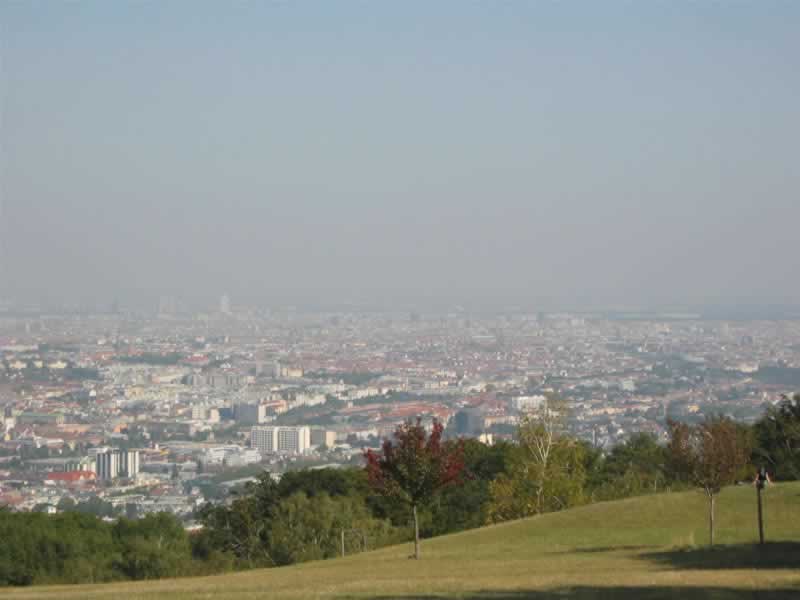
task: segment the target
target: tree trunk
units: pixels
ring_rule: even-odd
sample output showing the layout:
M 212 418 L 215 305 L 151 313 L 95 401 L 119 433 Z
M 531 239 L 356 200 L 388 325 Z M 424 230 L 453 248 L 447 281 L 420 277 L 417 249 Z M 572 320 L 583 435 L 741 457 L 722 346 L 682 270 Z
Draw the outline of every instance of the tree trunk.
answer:
M 714 546 L 714 517 L 715 499 L 715 495 L 709 495 L 709 520 L 710 546 Z
M 418 560 L 420 557 L 420 548 L 419 529 L 417 509 L 417 505 L 413 505 L 412 510 L 413 508 L 414 527 L 415 539 L 414 558 Z
M 759 538 L 759 542 L 762 546 L 764 543 L 763 513 L 762 500 L 762 488 L 759 486 L 757 486 L 757 500 L 758 522 Z

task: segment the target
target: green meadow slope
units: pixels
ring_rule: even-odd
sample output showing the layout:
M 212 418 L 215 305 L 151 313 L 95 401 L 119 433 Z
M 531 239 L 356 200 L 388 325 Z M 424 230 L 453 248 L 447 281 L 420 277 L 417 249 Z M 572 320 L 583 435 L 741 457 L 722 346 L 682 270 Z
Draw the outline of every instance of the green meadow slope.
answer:
M 340 559 L 220 576 L 105 585 L 40 587 L 0 590 L 0 596 L 11 598 L 78 599 L 182 599 L 223 598 L 328 599 L 457 598 L 473 600 L 519 600 L 523 598 L 682 598 L 757 599 L 800 598 L 800 484 L 782 484 L 767 490 L 765 500 L 766 528 L 769 544 L 762 548 L 752 543 L 757 541 L 755 491 L 747 486 L 725 489 L 718 503 L 717 549 L 707 550 L 706 500 L 698 492 L 669 493 L 595 505 L 424 541 L 422 561 L 409 560 L 411 545 L 397 546 Z

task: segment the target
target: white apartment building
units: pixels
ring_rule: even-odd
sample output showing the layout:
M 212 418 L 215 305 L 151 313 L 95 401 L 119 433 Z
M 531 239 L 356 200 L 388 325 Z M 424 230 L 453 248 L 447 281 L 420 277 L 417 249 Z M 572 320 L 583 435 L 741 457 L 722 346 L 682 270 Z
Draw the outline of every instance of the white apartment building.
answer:
M 139 472 L 140 466 L 140 456 L 138 450 L 126 450 L 121 453 L 120 470 L 122 476 L 129 478 L 135 478 Z
M 538 410 L 544 405 L 545 407 L 547 402 L 545 395 L 535 395 L 531 396 L 522 396 L 511 398 L 511 407 L 515 410 L 523 412 Z
M 97 472 L 97 479 L 108 481 L 121 477 L 134 478 L 139 473 L 140 463 L 139 450 L 120 450 L 116 448 L 110 448 L 96 453 L 95 457 Z
M 251 447 L 258 450 L 262 454 L 273 454 L 277 452 L 277 427 L 256 426 L 251 428 Z
M 310 428 L 306 426 L 296 427 L 286 427 L 256 426 L 251 429 L 251 447 L 257 449 L 263 454 L 302 454 L 308 451 L 311 445 L 311 435 Z
M 118 451 L 110 449 L 96 455 L 97 475 L 97 479 L 109 481 L 118 477 L 120 469 L 119 462 L 120 455 Z
M 280 453 L 299 454 L 307 452 L 310 448 L 311 443 L 310 438 L 310 428 L 306 426 L 300 427 L 282 427 L 278 428 L 278 449 Z

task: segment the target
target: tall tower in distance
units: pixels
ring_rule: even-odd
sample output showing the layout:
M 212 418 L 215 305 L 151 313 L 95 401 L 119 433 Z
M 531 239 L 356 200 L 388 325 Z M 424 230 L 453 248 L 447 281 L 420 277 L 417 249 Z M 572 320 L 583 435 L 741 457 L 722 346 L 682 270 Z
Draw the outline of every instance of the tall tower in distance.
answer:
M 231 305 L 230 298 L 227 294 L 223 294 L 220 299 L 220 306 L 219 306 L 221 314 L 230 315 L 231 313 Z
M 174 315 L 177 311 L 177 302 L 174 296 L 162 296 L 159 298 L 158 313 L 159 316 L 170 316 Z

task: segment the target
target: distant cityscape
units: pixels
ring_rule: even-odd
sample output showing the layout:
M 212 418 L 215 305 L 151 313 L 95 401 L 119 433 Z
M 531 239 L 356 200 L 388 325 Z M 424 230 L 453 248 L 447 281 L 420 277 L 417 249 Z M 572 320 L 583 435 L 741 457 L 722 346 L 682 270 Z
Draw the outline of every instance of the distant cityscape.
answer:
M 361 465 L 365 448 L 375 448 L 403 422 L 420 418 L 427 427 L 438 419 L 449 437 L 475 437 L 487 445 L 513 438 L 520 420 L 555 395 L 567 400 L 571 433 L 604 450 L 640 431 L 665 441 L 667 420 L 699 421 L 715 413 L 752 423 L 785 394 L 800 388 L 800 317 L 715 319 L 684 313 L 471 312 L 459 307 L 447 312 L 304 311 L 291 308 L 262 309 L 239 306 L 225 293 L 213 308 L 202 313 L 189 312 L 173 297 L 163 296 L 150 314 L 122 312 L 116 305 L 104 313 L 46 313 L 35 308 L 0 311 L 0 503 L 14 510 L 58 512 L 67 504 L 93 506 L 106 518 L 170 511 L 191 524 L 196 510 L 205 503 L 228 502 L 234 490 L 266 472 L 277 480 L 286 470 Z

